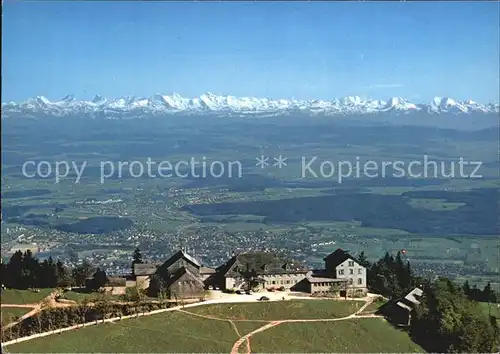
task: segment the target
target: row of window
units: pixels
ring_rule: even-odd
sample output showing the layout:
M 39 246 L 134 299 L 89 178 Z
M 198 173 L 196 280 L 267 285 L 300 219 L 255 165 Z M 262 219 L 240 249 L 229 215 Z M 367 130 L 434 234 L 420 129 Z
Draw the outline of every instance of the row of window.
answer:
M 195 284 L 195 281 L 193 280 L 187 280 L 183 281 L 179 281 L 178 283 L 181 285 L 191 285 Z
M 344 275 L 344 269 L 339 269 L 338 274 L 340 275 Z M 349 274 L 352 275 L 354 274 L 354 270 L 353 269 L 349 269 Z M 358 269 L 358 274 L 362 274 L 363 272 L 361 268 Z
M 322 294 L 326 295 L 332 293 L 329 291 L 316 291 L 313 293 L 318 294 Z
M 314 291 L 315 294 L 322 294 L 326 295 L 331 294 L 331 291 L 327 290 L 327 291 L 320 290 L 322 291 Z M 354 291 L 357 293 L 363 293 L 363 289 L 358 289 Z M 343 293 L 345 294 L 345 290 Z M 342 290 L 341 293 L 342 295 Z
M 317 286 L 323 287 L 331 285 L 331 283 L 323 282 L 319 282 L 321 283 L 316 283 L 316 287 Z M 363 279 L 362 278 L 358 278 L 357 280 L 357 284 L 360 285 L 364 284 L 363 283 Z M 353 283 L 353 279 L 351 278 L 349 278 L 348 283 L 350 285 L 354 284 Z
M 317 286 L 323 287 L 331 285 L 331 283 L 321 282 L 320 283 L 316 283 L 316 287 Z
M 283 280 L 277 281 L 272 280 L 274 281 L 268 281 L 266 282 L 266 286 L 273 285 L 284 285 L 297 284 L 298 282 L 298 280 Z

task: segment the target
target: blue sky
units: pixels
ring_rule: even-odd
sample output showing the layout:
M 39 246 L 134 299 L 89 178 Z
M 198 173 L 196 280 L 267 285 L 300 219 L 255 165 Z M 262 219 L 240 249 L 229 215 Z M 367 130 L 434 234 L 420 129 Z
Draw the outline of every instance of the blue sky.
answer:
M 169 94 L 175 92 L 191 98 L 205 92 L 243 96 L 308 99 L 329 99 L 350 95 L 358 95 L 384 99 L 394 96 L 404 96 L 414 101 L 428 101 L 435 95 L 486 102 L 499 101 L 499 4 L 495 2 L 378 2 L 374 3 L 278 2 L 273 3 L 237 2 L 190 3 L 158 2 L 23 2 L 6 0 L 3 5 L 2 82 L 2 101 L 21 100 L 41 94 L 54 100 L 73 93 L 78 99 L 90 99 L 97 93 L 110 97 L 129 95 L 148 96 L 157 93 Z

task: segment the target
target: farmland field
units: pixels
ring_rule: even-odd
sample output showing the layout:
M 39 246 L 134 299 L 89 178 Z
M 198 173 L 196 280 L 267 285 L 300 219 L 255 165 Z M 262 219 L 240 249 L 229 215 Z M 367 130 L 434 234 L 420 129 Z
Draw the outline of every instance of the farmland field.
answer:
M 353 125 L 335 120 L 312 120 L 299 117 L 266 119 L 266 133 L 262 132 L 262 121 L 243 120 L 213 121 L 198 117 L 164 119 L 124 121 L 62 120 L 45 119 L 40 121 L 11 120 L 5 124 L 2 170 L 4 178 L 2 189 L 2 256 L 7 260 L 17 248 L 36 243 L 43 250 L 34 254 L 42 260 L 50 256 L 74 265 L 77 259 L 99 259 L 97 266 L 113 263 L 114 272 L 124 273 L 130 270 L 129 258 L 134 248 L 130 240 L 140 244 L 145 257 L 161 261 L 184 244 L 189 244 L 195 254 L 203 254 L 203 264 L 218 267 L 235 249 L 270 248 L 286 252 L 311 267 L 320 267 L 324 256 L 339 248 L 349 250 L 354 256 L 363 250 L 370 261 L 377 260 L 387 252 L 393 253 L 405 249 L 404 261 L 410 261 L 415 272 L 423 276 L 445 276 L 462 283 L 466 280 L 483 288 L 489 280 L 493 288 L 498 289 L 498 166 L 498 135 L 490 129 L 466 132 L 426 127 Z M 319 173 L 320 161 L 373 161 L 380 165 L 383 161 L 421 162 L 425 156 L 448 167 L 460 157 L 470 161 L 484 161 L 480 179 L 452 178 L 430 175 L 425 178 L 395 177 L 389 169 L 385 177 L 352 176 L 344 179 L 302 176 L 302 157 L 319 157 L 313 168 Z M 209 161 L 242 162 L 241 178 L 224 174 L 221 178 L 197 177 L 191 172 L 187 178 L 174 175 L 170 178 L 134 178 L 126 167 L 121 175 L 101 180 L 100 161 L 177 161 L 200 160 L 204 155 Z M 25 178 L 20 167 L 28 160 L 88 162 L 79 184 L 75 184 L 75 170 L 56 184 L 52 178 Z M 280 154 L 287 158 L 287 168 L 258 168 L 254 159 L 262 153 L 271 158 Z M 422 173 L 422 166 L 413 171 Z

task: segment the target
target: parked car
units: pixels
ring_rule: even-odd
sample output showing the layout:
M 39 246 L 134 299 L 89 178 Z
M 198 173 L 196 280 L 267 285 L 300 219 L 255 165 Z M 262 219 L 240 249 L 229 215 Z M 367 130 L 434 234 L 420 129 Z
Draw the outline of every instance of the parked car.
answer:
M 269 297 L 263 296 L 257 300 L 260 301 L 268 301 L 271 299 L 267 298 Z
M 241 290 L 239 290 L 235 291 L 236 294 L 241 295 L 243 294 Z

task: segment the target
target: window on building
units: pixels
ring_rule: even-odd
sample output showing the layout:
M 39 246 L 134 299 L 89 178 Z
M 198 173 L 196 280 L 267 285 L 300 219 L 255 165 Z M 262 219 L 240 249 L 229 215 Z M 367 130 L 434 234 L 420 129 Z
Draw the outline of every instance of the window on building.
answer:
M 362 270 L 360 267 L 358 270 L 358 274 L 362 274 Z
M 349 274 L 351 275 L 355 274 L 354 273 L 353 269 L 349 269 Z
M 344 270 L 342 269 L 339 270 L 339 275 L 344 275 Z
M 362 283 L 362 278 L 358 278 L 358 285 L 361 285 Z
M 353 267 L 354 265 L 354 261 L 349 261 L 348 264 L 349 267 Z
M 273 280 L 272 283 L 274 286 L 276 283 L 276 281 Z
M 349 284 L 352 285 L 353 283 L 353 279 L 351 278 L 349 278 Z

